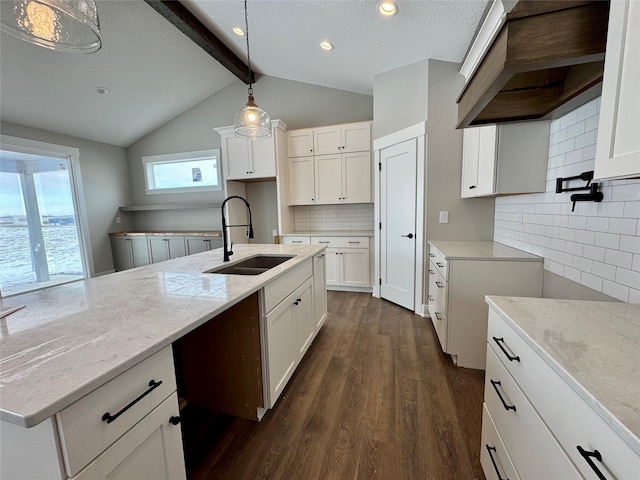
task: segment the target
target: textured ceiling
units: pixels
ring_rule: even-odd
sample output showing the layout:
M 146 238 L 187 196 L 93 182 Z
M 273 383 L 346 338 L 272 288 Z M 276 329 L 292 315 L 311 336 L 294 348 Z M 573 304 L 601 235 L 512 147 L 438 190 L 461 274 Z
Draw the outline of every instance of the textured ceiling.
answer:
M 141 0 L 97 0 L 104 47 L 96 54 L 82 55 L 58 53 L 20 41 L 4 33 L 0 36 L 0 120 L 120 146 L 127 146 L 237 79 Z M 377 13 L 375 0 L 324 0 L 248 0 L 252 67 L 257 73 L 366 94 L 373 94 L 373 75 L 428 58 L 461 62 L 487 6 L 488 0 L 398 1 L 399 15 L 385 19 Z M 245 39 L 230 32 L 233 26 L 244 26 L 243 0 L 183 0 L 184 4 L 241 58 L 246 60 Z M 336 46 L 332 53 L 321 50 L 317 44 L 326 38 Z M 106 86 L 112 93 L 103 96 L 96 94 L 95 87 Z

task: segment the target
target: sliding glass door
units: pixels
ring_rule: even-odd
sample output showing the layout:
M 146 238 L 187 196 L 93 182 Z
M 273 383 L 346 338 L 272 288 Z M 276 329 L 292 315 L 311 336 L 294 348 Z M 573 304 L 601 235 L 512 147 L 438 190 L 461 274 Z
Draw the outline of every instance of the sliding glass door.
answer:
M 3 149 L 0 153 L 0 292 L 5 296 L 85 278 L 86 270 L 83 259 L 79 219 L 70 158 L 31 154 Z

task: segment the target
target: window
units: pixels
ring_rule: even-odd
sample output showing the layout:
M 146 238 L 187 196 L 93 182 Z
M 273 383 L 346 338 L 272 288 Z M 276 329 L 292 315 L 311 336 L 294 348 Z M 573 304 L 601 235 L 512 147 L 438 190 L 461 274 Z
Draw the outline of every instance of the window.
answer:
M 49 151 L 24 146 L 29 144 L 47 148 L 46 144 L 27 141 L 3 143 L 0 152 L 0 289 L 3 297 L 85 278 L 86 273 L 85 249 L 82 242 L 81 223 L 78 213 L 73 165 L 77 156 L 67 154 L 68 147 L 51 146 Z
M 220 167 L 220 149 L 207 150 L 141 157 L 144 168 L 147 194 L 168 193 L 178 193 L 222 190 Z

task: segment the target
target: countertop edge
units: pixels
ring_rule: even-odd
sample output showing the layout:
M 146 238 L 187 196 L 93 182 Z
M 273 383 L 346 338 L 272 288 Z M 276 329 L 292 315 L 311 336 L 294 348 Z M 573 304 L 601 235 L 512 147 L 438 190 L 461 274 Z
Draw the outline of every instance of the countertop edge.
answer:
M 638 455 L 640 455 L 640 441 L 627 427 L 587 390 L 544 349 L 536 342 L 505 312 L 492 300 L 492 296 L 486 295 L 485 302 L 497 312 L 523 341 L 533 349 L 553 371 L 559 375 L 569 386 L 606 424 L 610 426 L 615 433 Z

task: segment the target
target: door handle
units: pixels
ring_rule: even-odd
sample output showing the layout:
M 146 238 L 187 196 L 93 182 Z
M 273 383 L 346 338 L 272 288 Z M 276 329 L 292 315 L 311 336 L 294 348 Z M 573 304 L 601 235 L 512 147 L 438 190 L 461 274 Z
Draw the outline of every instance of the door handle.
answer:
M 401 237 L 406 237 L 410 239 L 411 239 L 415 236 L 411 233 L 407 234 L 409 235 L 401 235 Z

